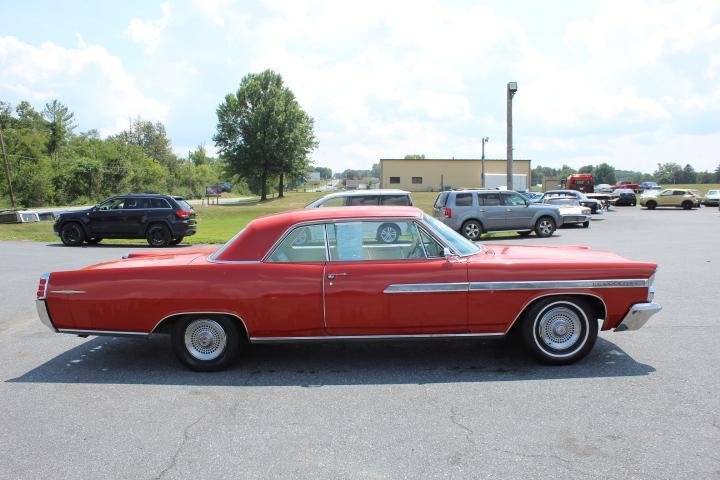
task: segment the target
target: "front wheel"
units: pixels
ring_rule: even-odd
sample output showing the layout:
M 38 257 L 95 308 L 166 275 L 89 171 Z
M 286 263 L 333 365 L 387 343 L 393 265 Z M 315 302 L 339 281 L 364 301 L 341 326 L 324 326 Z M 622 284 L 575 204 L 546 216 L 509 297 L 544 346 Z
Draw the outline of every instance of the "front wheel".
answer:
M 376 238 L 379 241 L 386 244 L 396 243 L 401 234 L 400 228 L 395 224 L 389 223 L 385 223 L 380 226 L 377 231 Z
M 165 225 L 160 224 L 156 224 L 150 226 L 147 231 L 146 236 L 148 244 L 152 247 L 165 247 L 169 245 L 172 239 L 171 234 L 169 230 Z
M 693 203 L 689 201 L 685 201 L 684 203 L 683 201 L 682 207 L 683 209 L 688 210 L 692 209 L 693 205 Z
M 526 346 L 541 362 L 556 365 L 573 363 L 587 355 L 592 348 L 596 340 L 598 332 L 598 323 L 593 310 L 585 301 L 570 297 L 562 298 L 555 297 L 539 301 L 528 310 L 524 316 L 521 328 L 521 335 Z
M 653 210 L 657 207 L 657 203 L 654 201 L 648 201 L 646 204 L 647 209 L 649 210 Z
M 544 216 L 546 217 L 542 217 L 537 221 L 534 229 L 537 236 L 543 238 L 552 236 L 552 235 L 556 229 L 556 225 L 554 220 L 550 217 Z
M 216 371 L 224 369 L 235 359 L 240 349 L 240 334 L 237 326 L 229 317 L 219 316 L 189 316 L 181 319 L 174 324 L 172 334 L 172 344 L 174 352 L 180 361 L 189 368 L 196 371 Z
M 60 238 L 64 245 L 73 247 L 80 246 L 84 242 L 85 238 L 85 234 L 82 227 L 77 223 L 66 223 L 62 228 L 60 232 Z

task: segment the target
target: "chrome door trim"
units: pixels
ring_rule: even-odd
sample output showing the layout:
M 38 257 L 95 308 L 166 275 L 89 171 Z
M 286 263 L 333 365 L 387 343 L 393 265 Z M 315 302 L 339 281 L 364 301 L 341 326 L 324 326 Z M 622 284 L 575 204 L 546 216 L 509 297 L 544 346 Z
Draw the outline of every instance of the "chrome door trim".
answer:
M 85 294 L 86 292 L 87 291 L 79 290 L 50 290 L 49 293 L 60 294 L 69 294 L 67 295 L 76 294 Z
M 144 332 L 119 331 L 107 330 L 96 330 L 74 329 L 58 329 L 58 332 L 63 333 L 69 334 L 84 335 L 107 336 L 116 336 L 120 337 L 124 336 L 137 337 L 145 337 L 149 335 L 148 333 Z
M 250 333 L 244 320 L 238 315 L 234 313 L 223 311 L 188 311 L 184 312 L 178 312 L 167 315 L 157 322 L 153 328 L 149 333 L 154 333 L 158 326 L 163 322 L 169 318 L 172 317 L 184 315 L 227 315 L 233 317 L 241 322 L 246 333 L 249 336 Z
M 557 292 L 544 294 L 536 296 L 527 301 L 520 309 L 518 313 L 513 321 L 508 327 L 505 332 L 506 335 L 511 329 L 530 304 L 540 299 L 547 297 L 563 295 L 567 295 L 588 296 L 593 297 L 597 299 L 602 303 L 605 315 L 607 318 L 608 313 L 607 305 L 602 297 L 592 293 L 584 292 L 575 292 L 572 291 L 568 292 L 563 292 L 561 293 Z M 604 322 L 606 318 L 600 318 L 596 320 L 601 320 Z
M 468 291 L 468 282 L 457 282 L 455 283 L 428 283 L 406 284 L 392 284 L 385 288 L 383 292 L 388 294 L 409 293 L 430 293 L 449 292 Z
M 250 343 L 282 343 L 305 342 L 348 340 L 382 340 L 405 339 L 421 339 L 442 338 L 465 337 L 471 338 L 474 337 L 501 337 L 505 334 L 501 332 L 495 333 L 458 333 L 436 334 L 410 334 L 388 335 L 360 335 L 354 336 L 350 335 L 340 336 L 317 336 L 295 337 L 250 337 Z
M 590 289 L 605 288 L 648 288 L 648 279 L 600 279 L 596 280 L 561 280 L 539 281 L 522 281 L 500 282 L 469 282 L 469 291 L 489 290 L 496 291 L 521 290 L 546 290 L 569 289 L 582 289 L 586 288 Z

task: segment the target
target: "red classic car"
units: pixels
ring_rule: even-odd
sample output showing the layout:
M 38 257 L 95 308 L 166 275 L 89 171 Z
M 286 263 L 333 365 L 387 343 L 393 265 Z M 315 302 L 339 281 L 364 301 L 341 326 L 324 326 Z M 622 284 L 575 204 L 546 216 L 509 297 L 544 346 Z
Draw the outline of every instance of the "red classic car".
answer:
M 626 260 L 614 254 L 580 247 L 478 246 L 415 207 L 346 207 L 299 210 L 258 218 L 219 249 L 201 249 L 129 254 L 126 258 L 72 271 L 43 274 L 36 294 L 39 317 L 53 331 L 82 335 L 145 336 L 158 333 L 171 333 L 173 348 L 179 359 L 191 369 L 207 371 L 225 368 L 248 343 L 389 338 L 461 337 L 517 335 L 542 362 L 566 364 L 584 357 L 594 345 L 599 329 L 636 330 L 662 307 L 652 301 L 656 264 Z M 403 232 L 394 243 L 385 243 L 368 233 L 389 222 Z

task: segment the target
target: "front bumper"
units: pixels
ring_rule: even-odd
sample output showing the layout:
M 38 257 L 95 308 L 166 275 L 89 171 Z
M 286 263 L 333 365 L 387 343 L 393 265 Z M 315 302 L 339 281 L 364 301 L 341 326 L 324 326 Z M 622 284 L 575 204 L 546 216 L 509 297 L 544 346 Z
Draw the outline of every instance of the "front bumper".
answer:
M 591 220 L 591 215 L 587 214 L 589 215 L 566 215 L 562 217 L 563 219 L 563 225 L 573 223 L 583 223 Z
M 57 329 L 54 326 L 50 317 L 47 307 L 47 305 L 44 299 L 36 299 L 36 308 L 41 322 L 51 330 L 57 333 Z
M 659 312 L 663 308 L 660 304 L 653 302 L 647 303 L 638 303 L 633 305 L 617 327 L 616 326 L 615 331 L 631 331 L 640 329 L 654 314 Z

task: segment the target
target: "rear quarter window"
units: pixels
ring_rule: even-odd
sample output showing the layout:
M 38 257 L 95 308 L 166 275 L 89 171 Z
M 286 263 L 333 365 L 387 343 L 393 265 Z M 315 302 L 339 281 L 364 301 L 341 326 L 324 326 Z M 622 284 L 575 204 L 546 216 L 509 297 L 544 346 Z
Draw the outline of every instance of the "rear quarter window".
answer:
M 347 202 L 347 206 L 363 206 L 378 205 L 378 196 L 365 196 L 358 195 L 356 196 L 349 196 Z
M 473 194 L 471 193 L 459 193 L 455 195 L 455 206 L 459 207 L 468 206 L 472 206 L 472 198 Z
M 406 206 L 410 206 L 411 204 L 409 196 L 405 195 L 384 195 L 380 197 L 381 203 L 383 205 Z
M 434 207 L 438 208 L 442 208 L 445 207 L 448 196 L 448 192 L 443 192 L 438 195 L 434 204 Z
M 176 201 L 181 208 L 181 209 L 186 210 L 193 210 L 192 206 L 184 200 L 176 200 Z M 166 205 L 158 208 L 170 208 L 168 207 L 170 206 Z M 163 199 L 156 199 L 166 203 L 168 203 Z

